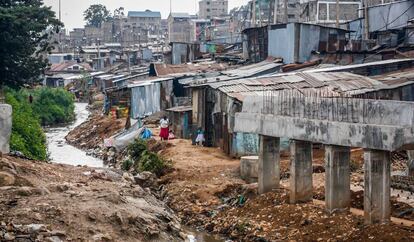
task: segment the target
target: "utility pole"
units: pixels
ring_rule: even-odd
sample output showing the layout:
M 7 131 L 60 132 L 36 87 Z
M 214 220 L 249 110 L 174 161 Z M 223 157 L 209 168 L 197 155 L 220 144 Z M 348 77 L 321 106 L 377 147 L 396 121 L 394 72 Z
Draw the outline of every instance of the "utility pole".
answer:
M 252 22 L 253 26 L 251 27 L 256 27 L 256 0 L 253 0 L 252 13 Z
M 368 0 L 365 0 L 364 3 L 364 21 L 365 19 L 364 24 L 364 39 L 367 40 L 369 39 L 369 24 L 368 7 Z
M 259 18 L 259 27 L 262 27 L 262 17 L 260 5 L 260 1 L 258 6 Z
M 61 43 L 62 39 L 61 38 L 61 34 L 62 34 L 60 30 L 59 33 L 59 52 L 62 52 Z M 61 22 L 61 0 L 59 0 L 59 22 Z
M 288 23 L 288 0 L 284 0 L 284 22 L 287 23 Z
M 273 22 L 275 24 L 277 24 L 277 19 L 278 5 L 279 1 L 278 0 L 274 0 L 274 14 L 273 19 L 274 17 Z
M 100 47 L 100 40 L 98 37 L 97 41 L 98 47 L 97 46 L 98 50 L 97 48 L 98 54 L 98 67 L 97 69 L 98 71 L 101 70 L 101 62 Z
M 339 28 L 339 0 L 336 0 L 336 27 Z

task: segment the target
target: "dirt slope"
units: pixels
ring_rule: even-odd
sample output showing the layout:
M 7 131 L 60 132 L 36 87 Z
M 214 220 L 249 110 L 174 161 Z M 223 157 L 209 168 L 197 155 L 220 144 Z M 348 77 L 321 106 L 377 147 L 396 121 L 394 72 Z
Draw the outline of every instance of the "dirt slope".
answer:
M 6 156 L 0 159 L 0 220 L 0 241 L 8 240 L 13 241 L 19 238 L 32 239 L 20 241 L 144 241 L 173 241 L 180 240 L 180 225 L 178 220 L 168 208 L 148 191 L 133 183 L 133 178 L 121 174 L 115 170 L 103 169 L 98 170 L 90 168 L 53 164 L 47 164 L 40 162 L 23 160 Z

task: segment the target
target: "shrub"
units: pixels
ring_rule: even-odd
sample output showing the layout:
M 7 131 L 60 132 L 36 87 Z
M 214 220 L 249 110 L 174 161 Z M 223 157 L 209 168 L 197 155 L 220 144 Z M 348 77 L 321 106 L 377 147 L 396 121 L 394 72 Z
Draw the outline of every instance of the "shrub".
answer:
M 138 170 L 142 172 L 144 171 L 148 171 L 153 173 L 157 175 L 158 176 L 162 175 L 163 172 L 166 167 L 166 164 L 162 158 L 160 157 L 155 153 L 145 150 L 142 155 L 139 163 Z
M 141 139 L 135 139 L 134 142 L 129 145 L 127 149 L 128 150 L 128 154 L 131 158 L 135 162 L 140 160 L 143 153 L 143 152 L 147 150 L 147 142 Z
M 33 111 L 30 104 L 21 93 L 8 89 L 7 89 L 5 97 L 6 97 L 6 103 L 10 104 L 13 108 L 12 119 L 12 131 L 10 143 L 10 148 L 13 150 L 19 151 L 29 158 L 40 160 L 46 160 L 47 156 L 46 139 L 41 126 L 39 117 Z
M 134 162 L 132 160 L 128 159 L 126 160 L 124 160 L 121 165 L 121 169 L 125 171 L 129 171 L 132 167 L 134 164 Z
M 148 146 L 146 141 L 140 139 L 136 139 L 133 143 L 129 145 L 127 149 L 128 153 L 132 160 L 134 164 L 133 163 L 134 170 L 139 172 L 148 171 L 153 173 L 159 176 L 163 174 L 164 170 L 168 167 L 166 162 L 157 154 L 148 150 Z M 124 166 L 125 160 L 122 165 Z
M 27 96 L 32 93 L 33 99 L 33 111 L 39 115 L 42 125 L 49 125 L 65 123 L 69 122 L 74 120 L 75 116 L 74 111 L 74 98 L 72 94 L 64 89 L 60 88 L 51 88 L 43 87 L 30 92 L 25 91 Z

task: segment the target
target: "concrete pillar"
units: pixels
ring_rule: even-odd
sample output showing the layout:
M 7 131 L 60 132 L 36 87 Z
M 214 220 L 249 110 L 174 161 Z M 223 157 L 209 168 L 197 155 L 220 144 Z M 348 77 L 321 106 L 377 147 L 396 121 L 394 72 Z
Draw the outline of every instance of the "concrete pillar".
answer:
M 6 104 L 0 104 L 0 152 L 6 154 L 10 152 L 9 148 L 9 144 L 12 126 L 12 108 L 10 105 Z
M 290 154 L 291 158 L 290 173 L 290 203 L 306 202 L 312 200 L 313 192 L 312 176 L 313 172 L 312 165 L 312 143 L 303 141 L 292 140 L 290 143 Z
M 280 138 L 266 136 L 260 135 L 259 159 L 258 178 L 258 183 L 259 195 L 270 191 L 273 189 L 279 188 L 280 178 L 280 153 Z
M 407 166 L 407 175 L 410 176 L 414 176 L 414 150 L 407 150 L 408 159 Z
M 390 218 L 390 185 L 391 167 L 390 152 L 375 150 L 366 150 L 364 154 L 364 215 L 366 224 L 381 223 L 389 222 Z
M 325 199 L 326 209 L 331 213 L 340 210 L 347 210 L 350 206 L 351 195 L 350 192 L 350 147 L 335 146 L 327 145 L 325 148 Z

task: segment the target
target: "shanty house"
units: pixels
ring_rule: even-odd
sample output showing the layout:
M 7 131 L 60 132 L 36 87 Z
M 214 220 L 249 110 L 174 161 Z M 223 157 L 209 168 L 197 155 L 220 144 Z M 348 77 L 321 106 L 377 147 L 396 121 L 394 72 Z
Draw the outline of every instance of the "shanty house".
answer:
M 192 106 L 178 106 L 166 110 L 169 114 L 169 118 L 171 125 L 172 130 L 173 130 L 176 137 L 179 138 L 188 139 L 192 138 L 193 131 L 197 128 L 192 126 Z
M 201 57 L 200 48 L 200 44 L 190 43 L 176 42 L 172 42 L 170 43 L 171 47 L 171 64 L 175 65 L 188 63 L 193 61 L 200 57 Z
M 271 76 L 233 80 L 218 82 L 212 82 L 201 85 L 196 85 L 192 86 L 193 92 L 193 124 L 201 127 L 205 129 L 207 145 L 222 148 L 226 153 L 236 157 L 246 155 L 256 154 L 258 147 L 258 136 L 250 134 L 241 134 L 233 132 L 235 113 L 240 112 L 243 105 L 243 101 L 246 96 L 253 95 L 263 96 L 269 92 L 282 92 L 288 95 L 291 90 L 300 90 L 300 93 L 324 96 L 343 96 L 365 98 L 402 100 L 407 101 L 412 101 L 414 97 L 414 75 L 411 69 L 406 71 L 370 77 L 361 76 L 347 72 L 314 72 L 282 73 Z
M 286 24 L 279 24 L 261 27 L 245 29 L 243 32 L 244 37 L 243 42 L 243 56 L 253 62 L 264 60 L 269 56 L 276 58 L 282 58 L 285 64 L 296 63 L 302 63 L 311 60 L 312 52 L 331 52 L 344 51 L 347 40 L 346 34 L 350 31 L 342 29 L 311 24 L 301 23 L 290 23 Z

